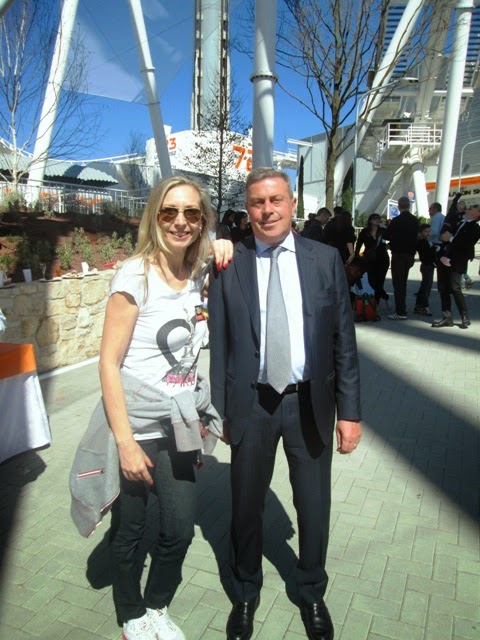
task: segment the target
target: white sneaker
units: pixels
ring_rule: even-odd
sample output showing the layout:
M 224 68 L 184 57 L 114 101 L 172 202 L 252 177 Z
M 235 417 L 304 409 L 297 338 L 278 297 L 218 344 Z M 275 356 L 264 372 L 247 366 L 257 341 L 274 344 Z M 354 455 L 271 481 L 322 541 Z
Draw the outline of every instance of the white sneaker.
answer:
M 142 616 L 143 617 L 132 619 L 123 624 L 123 634 L 122 636 L 123 640 L 157 640 L 156 630 L 152 626 L 150 618 L 147 613 Z
M 187 640 L 179 627 L 173 622 L 168 613 L 167 606 L 162 609 L 151 609 L 147 608 L 147 614 L 149 618 L 151 626 L 156 634 L 156 640 Z

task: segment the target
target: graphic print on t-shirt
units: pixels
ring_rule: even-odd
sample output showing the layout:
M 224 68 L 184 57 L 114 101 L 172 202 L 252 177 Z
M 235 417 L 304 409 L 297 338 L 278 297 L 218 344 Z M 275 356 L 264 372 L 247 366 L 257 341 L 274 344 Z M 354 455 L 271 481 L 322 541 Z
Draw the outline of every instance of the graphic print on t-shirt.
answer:
M 193 350 L 193 339 L 197 317 L 193 316 L 192 320 L 184 320 L 179 318 L 168 321 L 158 330 L 156 337 L 157 344 L 159 349 L 171 367 L 162 379 L 167 385 L 178 386 L 192 386 L 195 384 L 196 374 L 195 356 Z M 180 329 L 185 329 L 184 345 L 180 361 L 177 360 L 170 347 L 168 338 L 171 332 Z

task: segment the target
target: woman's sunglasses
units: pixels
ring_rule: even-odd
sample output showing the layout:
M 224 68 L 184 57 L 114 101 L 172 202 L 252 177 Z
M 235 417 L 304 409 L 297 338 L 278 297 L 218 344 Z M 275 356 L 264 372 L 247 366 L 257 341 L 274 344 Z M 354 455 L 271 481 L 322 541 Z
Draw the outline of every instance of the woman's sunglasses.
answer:
M 199 222 L 202 217 L 202 213 L 200 209 L 191 207 L 183 209 L 179 209 L 175 207 L 163 207 L 159 210 L 158 217 L 160 221 L 167 222 L 172 222 L 178 215 L 181 211 L 188 223 L 195 223 Z

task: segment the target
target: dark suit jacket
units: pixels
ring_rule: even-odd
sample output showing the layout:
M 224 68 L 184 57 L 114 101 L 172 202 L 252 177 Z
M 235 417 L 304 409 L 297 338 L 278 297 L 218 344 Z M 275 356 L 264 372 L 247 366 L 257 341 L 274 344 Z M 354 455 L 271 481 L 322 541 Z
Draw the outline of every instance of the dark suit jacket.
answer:
M 468 261 L 474 259 L 474 249 L 475 245 L 480 238 L 480 227 L 476 221 L 469 221 L 462 226 L 454 237 L 451 246 L 450 256 L 452 269 L 459 273 L 467 273 Z
M 416 248 L 418 236 L 419 223 L 417 218 L 407 210 L 403 210 L 390 223 L 383 233 L 383 238 L 390 243 L 390 248 L 393 253 L 408 254 L 414 256 L 416 252 Z
M 359 372 L 353 318 L 345 273 L 338 250 L 294 234 L 299 275 L 302 288 L 305 348 L 310 374 L 312 404 L 316 425 L 323 442 L 327 444 L 332 436 L 336 409 L 338 419 L 360 420 Z M 260 315 L 254 237 L 236 245 L 233 262 L 226 270 L 219 273 L 213 271 L 210 279 L 208 305 L 209 311 L 211 360 L 210 371 L 213 405 L 229 423 L 231 442 L 236 445 L 241 440 L 244 430 L 251 427 L 251 414 L 259 372 L 260 352 Z

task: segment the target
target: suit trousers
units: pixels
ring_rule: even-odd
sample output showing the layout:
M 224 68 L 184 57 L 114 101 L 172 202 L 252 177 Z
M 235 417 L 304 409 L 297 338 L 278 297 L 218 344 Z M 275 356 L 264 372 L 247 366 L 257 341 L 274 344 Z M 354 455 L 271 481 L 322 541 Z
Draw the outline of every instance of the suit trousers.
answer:
M 461 316 L 468 315 L 466 301 L 461 288 L 462 274 L 457 272 L 450 267 L 440 264 L 437 268 L 437 284 L 441 302 L 442 312 L 451 311 L 451 300 L 450 295 L 453 295 L 456 305 Z
M 406 302 L 407 283 L 409 271 L 414 263 L 414 255 L 402 253 L 392 253 L 391 267 L 392 281 L 394 290 L 395 306 L 396 314 L 405 316 L 407 315 Z
M 299 555 L 296 571 L 298 594 L 306 602 L 318 602 L 324 595 L 328 579 L 325 569 L 328 540 L 331 497 L 331 477 L 332 439 L 327 447 L 322 442 L 315 425 L 311 404 L 309 384 L 296 393 L 280 396 L 273 390 L 267 392 L 258 388 L 250 422 L 240 443 L 232 447 L 231 470 L 232 500 L 232 518 L 230 559 L 234 600 L 245 602 L 257 596 L 262 586 L 263 520 L 266 496 L 273 473 L 277 446 L 281 437 L 288 462 L 290 481 L 293 493 L 293 501 L 297 514 L 299 542 Z
M 420 269 L 422 275 L 422 279 L 419 290 L 417 294 L 416 302 L 416 306 L 425 308 L 429 306 L 429 299 L 431 291 L 435 269 L 433 264 L 422 263 Z
M 150 490 L 144 482 L 127 480 L 121 473 L 120 494 L 113 507 L 111 540 L 113 579 L 113 596 L 119 624 L 144 615 L 147 607 L 159 609 L 169 605 L 182 578 L 182 565 L 193 536 L 197 502 L 195 467 L 196 453 L 178 453 L 171 438 L 158 439 L 138 442 L 155 465 L 152 474 L 154 483 L 153 492 L 157 495 L 159 519 L 159 528 L 157 541 L 151 553 L 151 562 L 144 597 L 141 593 L 140 583 L 146 549 L 141 550 L 145 529 L 148 497 Z

